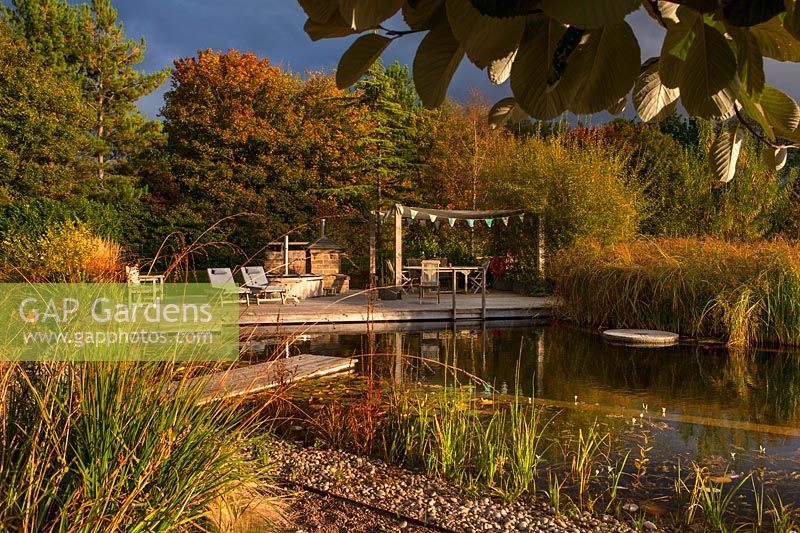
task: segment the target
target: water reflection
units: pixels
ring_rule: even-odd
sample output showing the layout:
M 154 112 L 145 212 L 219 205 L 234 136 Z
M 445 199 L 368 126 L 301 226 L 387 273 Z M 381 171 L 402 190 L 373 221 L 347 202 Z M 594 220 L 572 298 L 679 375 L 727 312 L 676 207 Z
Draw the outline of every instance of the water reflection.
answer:
M 572 402 L 576 395 L 583 404 L 639 409 L 645 404 L 654 412 L 666 408 L 666 412 L 789 427 L 800 427 L 800 354 L 793 352 L 770 351 L 732 352 L 719 346 L 685 345 L 653 349 L 623 347 L 607 344 L 598 334 L 562 325 L 531 327 L 477 327 L 470 328 L 375 333 L 375 367 L 396 380 L 436 384 L 452 383 L 453 375 L 444 369 L 448 366 L 458 367 L 461 382 L 469 382 L 471 376 L 485 380 L 497 390 L 506 389 L 512 393 L 517 382 L 523 394 L 552 400 Z M 329 333 L 292 339 L 287 349 L 283 339 L 263 339 L 254 347 L 262 355 L 277 352 L 282 354 L 312 353 L 320 355 L 350 356 L 370 353 L 369 335 Z M 397 359 L 398 354 L 406 355 L 403 361 Z

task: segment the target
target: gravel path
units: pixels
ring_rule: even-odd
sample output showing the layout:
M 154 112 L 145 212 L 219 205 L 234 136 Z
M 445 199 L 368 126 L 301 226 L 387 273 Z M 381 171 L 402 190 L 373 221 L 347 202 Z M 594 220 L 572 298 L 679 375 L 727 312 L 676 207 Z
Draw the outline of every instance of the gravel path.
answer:
M 593 517 L 587 513 L 575 518 L 557 517 L 545 502 L 532 499 L 525 499 L 513 504 L 506 504 L 490 498 L 472 500 L 462 497 L 455 487 L 405 470 L 389 466 L 382 462 L 341 452 L 299 447 L 279 440 L 272 451 L 278 477 L 287 482 L 301 484 L 367 504 L 401 516 L 380 521 L 380 527 L 368 530 L 399 531 L 421 531 L 402 517 L 409 517 L 453 531 L 468 533 L 482 531 L 525 532 L 630 532 L 634 530 L 610 516 Z M 345 512 L 341 524 L 335 524 L 336 520 L 325 519 L 322 527 L 305 517 L 300 523 L 298 531 L 338 531 L 362 531 L 352 525 L 353 512 Z M 336 499 L 327 497 L 335 508 L 358 507 Z M 324 514 L 325 505 L 319 505 L 321 496 L 310 497 L 317 511 Z M 376 514 L 362 509 L 361 512 Z

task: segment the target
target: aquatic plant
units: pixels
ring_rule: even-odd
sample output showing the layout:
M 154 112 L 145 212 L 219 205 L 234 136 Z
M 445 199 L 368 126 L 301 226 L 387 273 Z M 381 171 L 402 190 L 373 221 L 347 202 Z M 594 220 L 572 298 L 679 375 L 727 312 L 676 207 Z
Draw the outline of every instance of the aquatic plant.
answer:
M 607 246 L 591 241 L 583 241 L 557 254 L 550 263 L 549 274 L 554 281 L 555 293 L 563 301 L 562 316 L 580 323 L 595 326 L 662 329 L 700 338 L 715 337 L 734 345 L 773 343 L 789 345 L 800 345 L 800 249 L 790 242 L 781 240 L 759 242 L 752 244 L 734 243 L 711 239 L 665 239 L 643 240 Z

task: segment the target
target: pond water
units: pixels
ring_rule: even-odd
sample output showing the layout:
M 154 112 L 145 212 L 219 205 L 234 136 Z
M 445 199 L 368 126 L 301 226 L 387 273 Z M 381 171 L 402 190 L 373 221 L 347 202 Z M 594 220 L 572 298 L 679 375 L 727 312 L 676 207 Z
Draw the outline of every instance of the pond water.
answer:
M 772 350 L 731 351 L 721 346 L 695 343 L 658 348 L 632 348 L 607 344 L 598 333 L 563 325 L 522 326 L 490 324 L 486 327 L 441 325 L 440 329 L 362 334 L 318 334 L 295 338 L 289 352 L 345 356 L 378 353 L 372 360 L 374 368 L 395 380 L 423 385 L 453 385 L 454 375 L 445 368 L 457 367 L 460 384 L 475 383 L 477 392 L 483 394 L 486 381 L 495 391 L 513 393 L 517 383 L 521 394 L 537 398 L 537 402 L 556 413 L 550 431 L 563 437 L 595 423 L 614 434 L 618 448 L 636 451 L 643 441 L 653 448 L 648 454 L 647 500 L 666 499 L 675 479 L 675 466 L 680 460 L 686 469 L 693 460 L 716 475 L 733 474 L 733 478 L 757 471 L 770 490 L 778 490 L 784 501 L 800 505 L 800 353 Z M 271 353 L 281 341 L 275 339 L 261 341 L 252 347 L 256 352 Z

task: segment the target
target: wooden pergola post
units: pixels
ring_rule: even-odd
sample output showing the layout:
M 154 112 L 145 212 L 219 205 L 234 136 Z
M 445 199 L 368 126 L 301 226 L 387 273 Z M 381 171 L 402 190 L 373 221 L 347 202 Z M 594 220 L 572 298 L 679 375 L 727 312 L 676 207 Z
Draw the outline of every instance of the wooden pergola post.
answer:
M 402 209 L 399 205 L 395 205 L 395 258 L 394 262 L 395 268 L 395 287 L 402 287 L 403 258 L 403 252 L 402 223 L 403 219 L 402 214 Z

